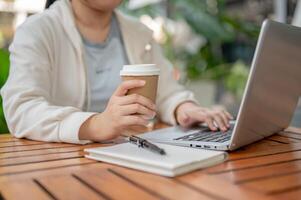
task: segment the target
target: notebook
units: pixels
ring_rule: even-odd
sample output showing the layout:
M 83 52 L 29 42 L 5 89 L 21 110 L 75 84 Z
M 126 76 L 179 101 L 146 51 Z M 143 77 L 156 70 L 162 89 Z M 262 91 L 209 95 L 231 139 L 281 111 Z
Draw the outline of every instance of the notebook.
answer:
M 166 144 L 154 143 L 165 150 L 166 155 L 160 155 L 139 147 L 133 144 L 129 143 L 122 143 L 114 146 L 93 148 L 85 149 L 86 154 L 85 157 L 96 160 L 118 165 L 143 171 L 161 175 L 165 176 L 172 177 L 179 175 L 198 169 L 209 167 L 220 163 L 224 161 L 227 156 L 227 152 L 216 151 L 200 149 L 185 147 L 175 146 Z

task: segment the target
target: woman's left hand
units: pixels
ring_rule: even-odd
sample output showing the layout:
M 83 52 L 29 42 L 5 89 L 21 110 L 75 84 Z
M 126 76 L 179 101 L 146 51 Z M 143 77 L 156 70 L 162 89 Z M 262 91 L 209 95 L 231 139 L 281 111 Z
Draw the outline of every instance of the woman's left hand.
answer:
M 229 121 L 233 119 L 232 115 L 222 108 L 212 108 L 214 109 L 204 108 L 199 106 L 192 102 L 187 102 L 180 104 L 177 108 L 175 112 L 177 122 L 183 127 L 189 127 L 198 123 L 202 123 L 205 122 L 212 131 L 217 131 L 217 127 L 218 128 L 222 131 L 227 131 L 230 127 Z

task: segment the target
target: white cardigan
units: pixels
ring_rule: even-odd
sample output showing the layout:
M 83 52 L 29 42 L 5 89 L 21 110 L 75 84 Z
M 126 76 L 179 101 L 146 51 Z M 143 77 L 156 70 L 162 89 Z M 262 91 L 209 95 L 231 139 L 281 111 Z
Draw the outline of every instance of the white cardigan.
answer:
M 83 141 L 78 138 L 79 128 L 85 120 L 95 113 L 83 111 L 84 103 L 87 96 L 89 105 L 89 88 L 86 73 L 82 40 L 75 24 L 71 7 L 69 0 L 59 0 L 49 9 L 40 14 L 34 15 L 18 28 L 10 48 L 11 55 L 10 59 L 11 63 L 9 77 L 1 92 L 3 99 L 4 112 L 10 132 L 16 137 L 20 138 L 25 137 L 31 139 L 44 141 L 78 143 L 84 144 L 90 141 Z M 186 90 L 175 81 L 172 76 L 172 66 L 163 56 L 160 47 L 152 40 L 152 32 L 139 22 L 118 12 L 116 12 L 130 64 L 155 63 L 161 68 L 157 100 L 157 107 L 159 116 L 164 122 L 175 124 L 174 113 L 175 107 L 184 101 L 195 101 L 192 93 Z

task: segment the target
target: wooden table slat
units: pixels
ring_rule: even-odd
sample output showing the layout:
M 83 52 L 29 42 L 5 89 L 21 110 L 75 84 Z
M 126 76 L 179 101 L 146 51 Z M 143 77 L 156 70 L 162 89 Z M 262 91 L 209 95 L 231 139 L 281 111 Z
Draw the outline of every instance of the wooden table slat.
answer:
M 272 196 L 276 198 L 274 199 L 289 200 L 300 200 L 301 192 L 301 190 L 293 190 L 292 191 L 288 191 L 281 193 L 275 194 Z
M 74 146 L 73 144 L 59 143 L 42 143 L 44 144 L 30 145 L 26 146 L 22 146 L 10 147 L 0 148 L 0 153 L 18 152 L 25 151 L 37 150 L 44 149 L 57 148 L 70 147 Z
M 0 179 L 1 177 L 2 176 L 11 175 L 29 172 L 34 171 L 51 169 L 56 168 L 62 168 L 66 166 L 79 165 L 83 164 L 97 162 L 83 158 L 78 158 L 76 159 L 68 159 L 45 162 L 37 163 L 32 163 L 23 165 L 19 165 L 11 166 L 1 167 L 0 174 Z
M 28 157 L 20 157 L 16 158 L 2 159 L 0 165 L 0 167 L 10 166 L 14 166 L 22 164 L 37 163 L 53 161 L 68 159 L 77 158 L 83 158 L 84 156 L 84 152 L 82 151 L 76 151 L 72 152 L 62 152 L 58 154 L 54 154 L 40 155 Z
M 24 146 L 39 144 L 43 144 L 44 142 L 39 141 L 25 140 L 18 140 L 14 141 L 4 142 L 2 140 L 0 143 L 0 148 L 9 147 Z
M 45 168 L 36 170 L 32 170 L 22 171 L 18 173 L 13 173 L 0 176 L 0 188 L 2 184 L 2 183 L 26 180 L 31 179 L 35 179 L 43 177 L 63 175 L 71 175 L 72 173 L 79 172 L 89 172 L 89 170 L 93 170 L 96 168 L 102 168 L 106 166 L 107 165 L 99 165 L 99 163 L 94 161 L 91 161 L 87 160 L 89 161 L 79 163 L 75 163 L 73 164 L 54 167 Z M 74 159 L 72 160 L 76 160 L 78 159 Z
M 301 140 L 301 134 L 297 133 L 289 132 L 282 132 L 277 134 L 282 136 L 291 138 Z
M 235 151 L 231 152 L 229 159 L 232 159 L 233 155 L 236 155 L 238 159 L 239 158 L 241 157 L 241 158 L 245 157 L 247 158 L 250 156 L 257 155 L 255 154 L 261 153 L 265 151 L 273 150 L 278 147 L 288 145 L 286 144 L 285 144 L 277 142 L 264 139 L 259 142 L 248 145 L 239 149 Z M 292 145 L 295 144 L 297 143 L 292 143 Z
M 66 176 L 58 176 L 44 177 L 36 180 L 46 188 L 48 192 L 52 194 L 56 199 L 73 200 L 85 200 L 83 199 L 92 200 L 103 199 L 103 200 L 107 199 L 103 197 L 84 185 L 75 178 L 74 177 L 69 175 L 64 175 Z
M 292 143 L 296 143 L 301 142 L 301 140 L 294 138 L 288 137 L 281 135 L 276 134 L 276 135 L 269 137 L 269 139 L 280 142 L 281 143 L 288 144 Z
M 253 189 L 257 191 L 269 194 L 282 193 L 286 191 L 299 190 L 301 190 L 301 172 L 300 172 L 298 173 L 297 173 L 281 176 L 270 177 L 262 180 L 258 180 L 244 183 L 243 184 L 245 187 Z
M 226 181 L 222 179 L 215 178 L 214 176 L 200 173 L 198 171 L 185 175 L 184 175 L 178 178 L 180 180 L 184 183 L 198 189 L 202 191 L 205 191 L 212 194 L 220 195 L 226 199 L 238 199 L 236 200 L 244 199 L 248 199 L 252 200 L 254 199 L 258 200 L 265 199 L 271 199 L 270 197 L 266 196 L 264 196 L 261 194 L 235 184 L 230 184 Z
M 52 198 L 32 180 L 24 180 L 20 182 L 12 182 L 8 183 L 0 188 L 1 195 L 6 199 L 29 199 L 48 200 L 52 200 Z
M 122 177 L 146 188 L 150 189 L 154 192 L 159 193 L 163 197 L 169 199 L 205 199 L 203 200 L 216 198 L 219 196 L 212 193 L 203 192 L 194 190 L 184 185 L 180 184 L 177 180 L 173 180 L 172 178 L 168 178 L 156 175 L 154 175 L 129 169 L 118 167 L 114 167 L 116 168 L 111 168 L 112 173 L 116 174 L 118 176 Z
M 131 200 L 149 199 L 151 200 L 158 199 L 158 197 L 130 183 L 111 173 L 107 168 L 103 168 L 103 169 L 94 170 L 90 172 L 82 173 L 76 173 L 72 176 L 74 176 L 79 180 L 95 190 L 111 199 L 123 199 L 126 197 L 130 197 Z M 114 185 L 113 189 L 112 185 Z
M 279 154 L 287 152 L 301 151 L 301 143 L 294 143 L 290 144 L 283 144 L 271 147 L 270 146 L 266 146 L 263 149 L 259 148 L 256 150 L 253 149 L 255 148 L 249 148 L 242 151 L 240 150 L 232 152 L 229 155 L 229 159 L 227 159 L 231 161 L 234 160 L 247 159 L 255 157 L 260 157 L 268 155 L 272 155 Z M 256 144 L 254 144 L 254 146 L 259 146 Z
M 12 135 L 8 133 L 6 134 L 0 134 L 0 140 L 5 139 L 14 139 L 16 138 L 12 137 Z
M 70 152 L 79 151 L 83 151 L 83 149 L 88 148 L 98 147 L 101 145 L 97 144 L 91 144 L 89 145 L 79 145 L 61 148 L 53 148 L 34 150 L 26 151 L 12 152 L 4 153 L 0 153 L 0 161 L 4 159 L 9 159 L 23 157 L 28 157 L 35 156 L 52 154 L 56 154 Z
M 249 168 L 253 168 L 260 167 L 268 165 L 276 164 L 289 161 L 301 160 L 301 151 L 293 151 L 295 152 L 290 152 L 271 155 L 266 155 L 268 156 L 250 158 L 245 160 L 237 160 L 225 162 L 215 167 L 213 167 L 205 171 L 212 174 L 217 173 L 222 173 L 231 171 L 235 171 Z
M 258 168 L 254 168 L 236 171 L 233 172 L 231 171 L 227 173 L 216 174 L 216 177 L 224 178 L 236 184 L 240 184 L 252 181 L 260 180 L 269 178 L 274 177 L 278 177 L 290 174 L 300 173 L 301 171 L 301 160 L 297 160 L 299 161 L 291 161 L 273 165 L 270 165 Z

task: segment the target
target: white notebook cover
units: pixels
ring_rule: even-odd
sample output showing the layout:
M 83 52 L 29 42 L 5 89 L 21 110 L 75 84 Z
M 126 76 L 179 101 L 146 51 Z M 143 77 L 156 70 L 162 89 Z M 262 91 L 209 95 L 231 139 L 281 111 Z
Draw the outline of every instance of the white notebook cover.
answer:
M 226 152 L 206 150 L 193 148 L 176 146 L 156 143 L 155 144 L 164 149 L 167 155 L 160 155 L 142 148 L 130 143 L 124 143 L 108 147 L 102 147 L 86 149 L 84 151 L 89 153 L 85 157 L 96 160 L 110 163 L 135 169 L 165 176 L 173 177 L 182 174 L 189 172 L 196 169 L 205 168 L 223 162 L 227 156 Z

